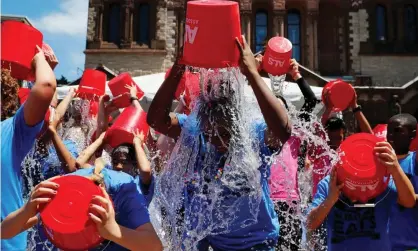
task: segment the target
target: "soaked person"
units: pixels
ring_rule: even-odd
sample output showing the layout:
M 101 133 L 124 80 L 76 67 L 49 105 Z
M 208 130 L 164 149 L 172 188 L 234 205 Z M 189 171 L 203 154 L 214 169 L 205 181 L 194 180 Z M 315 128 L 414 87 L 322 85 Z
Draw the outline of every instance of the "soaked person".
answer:
M 237 108 L 238 100 L 231 96 L 205 99 L 201 94 L 199 101 L 191 115 L 177 114 L 170 113 L 171 103 L 185 67 L 176 63 L 154 98 L 149 110 L 147 121 L 156 130 L 175 139 L 179 138 L 181 131 L 183 135 L 178 142 L 179 150 L 172 154 L 169 164 L 166 168 L 168 175 L 181 175 L 172 171 L 187 172 L 184 187 L 184 201 L 177 204 L 185 206 L 185 240 L 182 244 L 183 248 L 187 250 L 194 248 L 201 250 L 208 250 L 210 246 L 214 250 L 273 250 L 278 238 L 278 221 L 273 204 L 269 196 L 268 180 L 270 165 L 268 158 L 275 151 L 279 150 L 282 143 L 286 142 L 290 135 L 291 125 L 285 109 L 271 92 L 258 73 L 255 59 L 244 38 L 244 44 L 239 43 L 237 38 L 237 43 L 241 53 L 241 70 L 253 89 L 264 119 L 259 121 L 251 121 L 248 133 L 241 133 L 246 129 L 240 127 L 242 118 Z M 256 149 L 257 159 L 253 164 L 260 165 L 257 169 L 253 166 L 234 169 L 232 159 L 234 154 L 238 155 L 247 148 Z M 230 86 L 228 81 L 220 81 L 218 92 L 226 92 Z M 237 140 L 237 135 L 251 139 L 250 145 L 238 146 L 243 141 Z M 184 153 L 188 158 L 183 165 L 176 161 L 178 153 Z M 251 193 L 259 195 L 261 191 L 261 196 L 256 205 L 251 205 Z M 189 238 L 194 238 L 198 239 L 203 238 L 196 247 L 194 242 L 189 246 L 185 246 Z M 245 182 L 258 177 L 255 185 L 261 190 L 255 191 L 249 186 L 250 182 Z M 252 155 L 239 158 L 241 162 L 251 161 Z M 193 236 L 199 233 L 197 229 L 206 235 L 202 236 Z M 217 194 L 220 198 L 210 197 L 209 194 Z M 243 173 L 246 168 L 254 173 Z M 176 186 L 171 187 L 175 193 Z M 235 169 L 234 174 L 228 172 Z M 190 150 L 189 155 L 185 154 Z
M 1 174 L 2 178 L 1 187 L 1 195 L 2 199 L 1 208 L 1 219 L 2 221 L 11 213 L 17 210 L 23 206 L 22 186 L 21 167 L 21 163 L 34 144 L 36 137 L 42 129 L 44 119 L 54 95 L 56 87 L 56 79 L 47 59 L 41 49 L 38 46 L 38 51 L 32 61 L 32 68 L 35 73 L 35 84 L 31 91 L 27 100 L 24 105 L 19 108 L 18 85 L 17 81 L 11 77 L 9 70 L 2 69 L 2 81 L 1 85 L 2 93 L 1 108 L 2 112 L 1 133 Z M 27 233 L 23 232 L 11 239 L 1 241 L 1 248 L 5 250 L 26 250 L 26 243 Z
M 412 140 L 416 136 L 417 122 L 415 117 L 409 114 L 399 114 L 394 116 L 390 119 L 388 124 L 387 139 L 395 151 L 399 163 L 402 169 L 410 180 L 414 188 L 416 201 L 418 201 L 418 157 L 416 152 L 409 152 L 409 146 Z M 397 251 L 414 250 L 418 249 L 418 206 L 416 205 L 412 208 L 407 208 L 394 203 L 392 207 L 389 223 L 389 234 L 392 251 Z

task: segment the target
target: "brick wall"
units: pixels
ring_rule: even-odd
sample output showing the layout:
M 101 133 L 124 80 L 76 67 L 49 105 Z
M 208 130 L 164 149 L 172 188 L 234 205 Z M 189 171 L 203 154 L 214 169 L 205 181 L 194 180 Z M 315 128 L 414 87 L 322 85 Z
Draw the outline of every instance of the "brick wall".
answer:
M 359 59 L 360 60 L 361 72 L 363 75 L 367 75 L 372 76 L 373 85 L 380 86 L 401 86 L 417 76 L 418 76 L 418 58 L 411 56 L 412 57 L 404 56 L 360 56 Z
M 349 54 L 351 65 L 351 70 L 357 73 L 361 72 L 361 62 L 359 55 L 360 47 L 360 43 L 368 40 L 369 36 L 369 32 L 368 27 L 369 27 L 368 18 L 368 14 L 365 9 L 359 9 L 358 11 L 349 13 L 349 34 L 350 44 L 349 42 L 350 49 Z
M 88 17 L 87 34 L 87 41 L 93 41 L 95 33 L 96 23 L 95 21 L 96 17 L 96 12 L 94 8 L 95 7 L 89 7 L 88 13 Z

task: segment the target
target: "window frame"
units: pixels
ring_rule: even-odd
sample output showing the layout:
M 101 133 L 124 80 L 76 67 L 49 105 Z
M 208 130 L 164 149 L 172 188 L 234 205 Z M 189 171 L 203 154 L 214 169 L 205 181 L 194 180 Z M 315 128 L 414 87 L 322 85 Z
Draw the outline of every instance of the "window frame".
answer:
M 266 29 L 266 36 L 265 40 L 268 40 L 269 38 L 269 27 L 270 29 L 269 20 L 269 11 L 264 8 L 259 8 L 255 11 L 254 18 L 254 52 L 256 53 L 260 50 L 257 50 L 257 47 L 262 46 L 264 47 L 267 41 L 266 41 L 262 44 L 258 44 L 257 41 L 257 28 L 260 27 L 265 27 Z M 264 25 L 257 25 L 257 18 L 258 14 L 265 14 L 265 18 L 266 24 Z
M 289 9 L 286 14 L 286 30 L 286 38 L 290 41 L 292 42 L 292 46 L 295 47 L 296 45 L 299 49 L 299 58 L 294 57 L 294 50 L 292 50 L 292 58 L 294 58 L 299 62 L 303 61 L 302 60 L 302 14 L 300 10 L 293 8 L 291 9 Z M 299 38 L 299 40 L 297 44 L 293 43 L 290 38 L 289 35 L 289 27 L 292 26 L 298 26 Z M 289 14 L 297 15 L 298 17 L 298 24 L 289 24 Z
M 140 2 L 135 2 L 133 14 L 133 21 L 132 30 L 133 40 L 134 44 L 138 47 L 145 48 L 151 48 L 151 44 L 153 39 L 153 26 L 154 28 L 153 21 L 153 6 L 150 2 L 146 1 L 138 1 Z M 138 33 L 140 33 L 139 28 L 140 30 L 140 16 L 139 18 L 140 12 L 140 6 L 142 5 L 148 5 L 149 10 L 148 11 L 148 39 L 149 44 L 143 44 L 139 43 Z
M 387 43 L 389 42 L 389 38 L 388 13 L 388 9 L 385 5 L 381 4 L 376 4 L 375 8 L 374 9 L 374 31 L 375 29 L 374 40 L 378 43 Z M 378 21 L 379 17 L 378 8 L 382 8 L 380 9 L 384 11 L 383 14 L 384 14 L 383 18 L 384 36 L 385 39 L 381 40 L 378 36 L 379 36 L 379 25 Z
M 418 15 L 416 6 L 415 6 L 411 4 L 406 4 L 403 8 L 404 23 L 403 24 L 404 35 L 403 40 L 408 44 L 413 44 L 418 42 Z M 406 21 L 407 12 L 408 8 L 411 8 L 413 11 L 414 22 L 414 27 L 410 28 L 408 28 L 407 19 Z M 408 35 L 407 32 L 411 30 L 413 30 L 415 33 L 415 38 L 412 40 L 410 40 Z

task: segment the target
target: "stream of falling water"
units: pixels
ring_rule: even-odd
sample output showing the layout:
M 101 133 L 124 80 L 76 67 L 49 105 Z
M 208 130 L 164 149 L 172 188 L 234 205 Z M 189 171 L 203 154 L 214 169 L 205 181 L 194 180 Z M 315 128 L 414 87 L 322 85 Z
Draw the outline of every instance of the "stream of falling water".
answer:
M 149 156 L 153 166 L 163 166 L 162 170 L 154 173 L 157 177 L 154 197 L 149 209 L 152 223 L 167 251 L 181 250 L 194 251 L 199 241 L 209 235 L 226 234 L 237 228 L 243 228 L 256 222 L 262 197 L 261 176 L 267 174 L 259 170 L 263 160 L 260 154 L 260 143 L 254 136 L 254 125 L 263 121 L 259 106 L 254 96 L 244 96 L 244 87 L 248 84 L 237 68 L 214 70 L 199 69 L 200 75 L 201 95 L 195 99 L 192 111 L 185 123 L 180 137 L 170 157 L 164 160 L 156 151 L 155 156 Z M 330 164 L 325 166 L 313 166 L 298 173 L 300 197 L 299 210 L 291 216 L 298 218 L 302 223 L 306 222 L 306 214 L 312 194 L 312 173 L 325 174 L 338 160 L 336 153 L 328 147 L 326 138 L 321 136 L 324 132 L 317 115 L 318 108 L 311 115 L 311 122 L 306 122 L 299 119 L 300 112 L 289 102 L 289 114 L 293 127 L 293 135 L 304 141 L 313 149 L 322 149 L 316 158 L 328 157 Z M 96 120 L 89 115 L 89 102 L 81 100 L 72 103 L 70 109 L 70 118 L 62 127 L 59 132 L 63 140 L 71 140 L 75 142 L 79 152 L 91 143 L 90 140 L 97 127 Z M 219 155 L 213 145 L 206 142 L 202 148 L 202 130 L 210 136 L 226 129 L 231 136 L 225 164 L 222 170 L 218 169 Z M 323 250 L 326 244 L 319 238 L 307 238 L 318 234 L 307 234 L 305 230 L 300 250 Z M 43 246 L 45 250 L 54 250 L 53 246 L 40 242 L 37 228 L 29 229 L 28 250 L 36 250 L 36 246 Z M 283 95 L 286 86 L 283 76 L 275 77 L 271 76 L 273 93 Z M 33 152 L 25 160 L 25 166 L 36 167 Z M 283 159 L 274 155 L 264 161 L 271 163 L 283 163 Z M 244 206 L 249 213 L 248 218 L 240 219 L 239 212 Z M 110 164 L 110 148 L 105 150 L 104 159 Z M 29 188 L 33 187 L 33 182 L 27 170 L 23 172 L 29 181 Z M 281 211 L 280 214 L 290 218 L 290 211 Z M 193 197 L 185 197 L 185 190 L 193 193 Z M 284 238 L 289 240 L 295 237 L 289 232 Z M 52 161 L 59 163 L 56 155 L 51 157 Z M 212 106 L 217 102 L 225 103 L 220 106 Z M 218 117 L 229 118 L 227 123 Z M 156 163 L 163 161 L 163 165 Z

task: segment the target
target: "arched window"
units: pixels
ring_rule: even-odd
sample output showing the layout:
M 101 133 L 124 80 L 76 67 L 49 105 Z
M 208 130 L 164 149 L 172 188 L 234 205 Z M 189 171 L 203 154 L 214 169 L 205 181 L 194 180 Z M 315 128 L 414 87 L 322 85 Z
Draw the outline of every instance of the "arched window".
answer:
M 379 41 L 386 41 L 387 39 L 387 16 L 386 9 L 385 7 L 381 5 L 377 5 L 376 8 L 376 39 Z
M 120 34 L 121 26 L 120 28 L 121 20 L 121 9 L 119 4 L 111 4 L 109 7 L 109 11 L 108 32 L 108 42 L 113 42 L 111 43 L 119 44 L 120 42 Z
M 258 52 L 264 49 L 264 45 L 265 45 L 267 39 L 268 29 L 268 15 L 266 11 L 264 10 L 259 10 L 256 12 L 255 25 L 255 36 L 256 40 L 255 47 L 255 52 Z
M 136 6 L 137 10 L 136 11 L 137 14 L 135 18 L 137 23 L 136 28 L 136 42 L 141 45 L 146 45 L 150 46 L 150 5 L 147 3 L 143 3 Z
M 406 41 L 411 42 L 415 42 L 417 39 L 417 16 L 416 9 L 411 5 L 407 5 L 405 8 L 404 12 L 405 22 L 404 21 L 405 27 L 405 37 Z
M 298 61 L 302 60 L 301 59 L 301 51 L 300 30 L 300 15 L 299 11 L 295 10 L 292 10 L 288 12 L 287 17 L 287 36 L 290 41 L 291 41 L 293 46 L 292 51 L 292 58 L 296 59 Z

